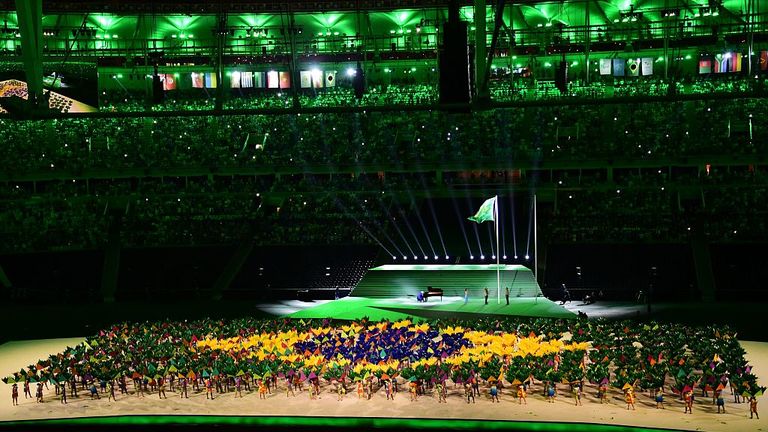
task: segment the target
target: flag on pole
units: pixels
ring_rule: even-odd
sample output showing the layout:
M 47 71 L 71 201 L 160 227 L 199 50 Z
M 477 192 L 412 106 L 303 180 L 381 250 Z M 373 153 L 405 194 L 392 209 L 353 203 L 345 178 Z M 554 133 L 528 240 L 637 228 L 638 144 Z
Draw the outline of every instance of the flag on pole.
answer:
M 495 209 L 497 197 L 493 197 L 488 199 L 482 204 L 480 208 L 474 216 L 468 218 L 468 220 L 475 222 L 479 224 L 488 221 L 495 221 Z

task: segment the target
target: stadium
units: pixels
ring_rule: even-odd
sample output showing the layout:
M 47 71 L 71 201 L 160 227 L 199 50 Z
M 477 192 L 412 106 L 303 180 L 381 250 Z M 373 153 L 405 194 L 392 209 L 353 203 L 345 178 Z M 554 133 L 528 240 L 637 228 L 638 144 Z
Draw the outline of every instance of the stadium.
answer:
M 768 88 L 768 17 L 761 0 L 518 0 L 230 0 L 226 1 L 0 0 L 0 300 L 0 430 L 350 430 L 729 431 L 766 430 L 758 412 L 768 378 L 768 339 L 762 321 L 768 296 Z

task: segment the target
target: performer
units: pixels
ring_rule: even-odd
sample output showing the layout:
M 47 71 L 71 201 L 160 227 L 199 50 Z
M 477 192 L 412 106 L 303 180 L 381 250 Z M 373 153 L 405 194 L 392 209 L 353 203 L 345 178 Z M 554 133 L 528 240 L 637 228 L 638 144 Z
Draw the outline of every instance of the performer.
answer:
M 121 396 L 122 394 L 126 394 L 128 393 L 127 388 L 127 384 L 125 375 L 122 375 L 119 380 L 118 385 L 120 390 Z
M 506 286 L 505 289 L 505 293 L 506 305 L 509 305 L 509 297 L 510 293 L 509 286 Z
M 240 376 L 236 376 L 238 377 L 235 377 L 235 397 L 243 398 L 242 391 L 242 380 Z
M 263 379 L 259 381 L 258 390 L 259 395 L 259 399 L 266 399 L 267 391 L 267 387 L 265 382 Z
M 635 411 L 635 396 L 634 392 L 632 388 L 628 388 L 625 393 L 625 400 L 627 404 L 627 410 L 631 409 Z
M 28 379 L 27 378 L 24 382 L 24 391 L 25 399 L 30 398 L 32 398 L 31 392 L 29 383 L 30 384 Z
M 43 383 L 39 383 L 37 384 L 36 395 L 37 403 L 43 403 Z
M 659 387 L 656 394 L 655 398 L 656 406 L 657 409 L 665 409 L 664 404 L 663 387 Z
M 722 391 L 718 389 L 715 393 L 715 396 L 718 413 L 720 413 L 722 407 L 722 413 L 725 413 L 724 399 L 722 395 Z
M 188 398 L 188 381 L 186 377 L 182 377 L 179 381 L 180 391 L 180 398 Z
M 581 396 L 582 391 L 582 387 L 581 383 L 577 383 L 572 386 L 572 394 L 575 401 L 575 405 L 578 406 L 582 405 Z
M 475 403 L 475 399 L 474 392 L 470 384 L 471 383 L 465 383 L 464 388 L 465 386 L 465 395 L 467 399 L 467 403 L 469 404 L 471 398 L 472 403 Z
M 750 397 L 749 401 L 750 415 L 750 419 L 752 419 L 754 415 L 759 421 L 759 417 L 757 409 L 757 400 L 755 396 L 754 395 Z
M 286 397 L 290 396 L 294 396 L 295 397 L 293 386 L 292 386 L 290 377 L 286 377 Z
M 365 388 L 362 382 L 363 381 L 358 381 L 357 384 L 357 391 L 358 399 L 363 399 L 365 395 Z
M 18 406 L 18 400 L 19 394 L 18 389 L 18 385 L 19 384 L 15 383 L 12 386 L 12 405 L 14 406 Z
M 100 399 L 100 394 L 99 396 L 98 390 L 95 384 L 95 380 L 93 383 L 92 381 L 90 388 L 89 387 L 91 399 Z
M 517 386 L 517 397 L 519 401 L 519 404 L 523 404 L 527 405 L 527 397 L 526 390 L 524 385 L 521 384 Z
M 392 384 L 390 380 L 385 380 L 384 383 L 385 391 L 387 400 L 394 400 L 394 395 L 393 388 Z
M 608 394 L 608 388 L 607 384 L 603 383 L 598 387 L 598 393 L 600 400 L 601 404 L 608 403 L 609 403 Z
M 693 392 L 694 391 L 690 390 L 684 393 L 685 410 L 684 413 L 687 413 L 692 414 L 693 399 Z
M 447 403 L 445 392 L 445 388 L 442 382 L 438 382 L 436 385 L 436 392 L 438 396 L 438 403 L 443 403 L 443 402 Z
M 61 403 L 63 404 L 67 404 L 66 388 L 66 384 L 63 380 L 60 384 L 61 388 Z
M 501 403 L 500 402 L 497 387 L 495 383 L 493 383 L 490 389 L 490 393 L 492 401 L 493 402 Z
M 214 398 L 213 389 L 214 391 L 213 384 L 211 378 L 207 378 L 205 382 L 206 394 L 206 399 L 208 399 L 213 400 Z
M 160 399 L 167 399 L 167 397 L 165 391 L 165 382 L 163 377 L 159 377 L 157 381 L 158 393 Z
M 546 387 L 547 401 L 550 403 L 554 403 L 554 400 L 556 396 L 556 388 L 554 384 L 552 383 L 547 382 Z
M 484 297 L 485 305 L 489 304 L 488 303 L 489 290 L 486 286 L 484 289 Z
M 469 295 L 468 290 L 466 287 L 464 290 L 464 303 L 465 305 L 468 303 Z
M 342 401 L 344 398 L 345 393 L 346 395 L 346 389 L 343 383 L 339 382 L 337 385 L 337 401 Z
M 113 382 L 109 381 L 107 384 L 108 401 L 112 400 L 116 401 L 114 386 Z

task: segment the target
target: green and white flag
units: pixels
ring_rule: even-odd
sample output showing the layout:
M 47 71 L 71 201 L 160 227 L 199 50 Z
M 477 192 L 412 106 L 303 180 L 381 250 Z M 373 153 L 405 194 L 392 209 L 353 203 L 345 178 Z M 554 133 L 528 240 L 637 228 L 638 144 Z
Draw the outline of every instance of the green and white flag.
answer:
M 493 197 L 488 199 L 482 204 L 480 208 L 474 216 L 468 218 L 468 220 L 475 222 L 479 224 L 488 221 L 495 221 L 495 208 L 497 201 L 497 197 Z

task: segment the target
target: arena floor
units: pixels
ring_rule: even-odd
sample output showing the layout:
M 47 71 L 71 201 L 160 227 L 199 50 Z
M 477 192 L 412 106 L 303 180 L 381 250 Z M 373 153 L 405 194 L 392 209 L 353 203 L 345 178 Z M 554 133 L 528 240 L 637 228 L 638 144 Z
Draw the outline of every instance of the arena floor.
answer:
M 15 407 L 10 404 L 10 385 L 1 384 L 4 401 L 0 406 L 0 429 L 12 430 L 31 429 L 41 426 L 78 428 L 119 426 L 201 424 L 236 424 L 241 427 L 252 426 L 338 428 L 366 429 L 371 428 L 398 429 L 407 428 L 471 430 L 481 428 L 508 430 L 632 430 L 636 428 L 648 429 L 726 431 L 768 431 L 766 420 L 749 420 L 747 404 L 734 404 L 732 397 L 728 395 L 725 414 L 718 414 L 710 399 L 698 398 L 693 415 L 683 414 L 683 404 L 672 395 L 668 395 L 666 410 L 657 410 L 647 394 L 638 394 L 637 411 L 627 411 L 620 392 L 614 389 L 610 404 L 600 405 L 591 386 L 586 389 L 583 406 L 574 406 L 572 398 L 562 394 L 552 405 L 540 395 L 541 385 L 535 386 L 529 395 L 527 405 L 520 405 L 510 395 L 502 392 L 501 403 L 495 404 L 484 394 L 473 404 L 466 403 L 459 388 L 449 388 L 448 403 L 440 404 L 432 396 L 424 396 L 415 402 L 409 401 L 406 393 L 400 393 L 395 401 L 387 401 L 383 391 L 376 392 L 372 400 L 360 400 L 351 392 L 341 402 L 327 387 L 322 390 L 320 400 L 310 400 L 306 392 L 288 398 L 281 390 L 260 401 L 256 393 L 245 394 L 243 398 L 234 398 L 234 394 L 225 394 L 212 401 L 206 399 L 204 393 L 190 393 L 190 399 L 181 399 L 169 391 L 167 400 L 159 401 L 155 394 L 140 398 L 133 394 L 126 396 L 118 395 L 117 402 L 108 402 L 105 397 L 96 401 L 81 392 L 81 396 L 63 405 L 54 397 L 53 390 L 46 391 L 43 406 L 21 396 L 19 406 Z M 48 356 L 84 339 L 68 338 L 10 342 L 0 346 L 0 370 L 6 372 Z M 747 356 L 762 382 L 768 379 L 768 343 L 744 341 Z

